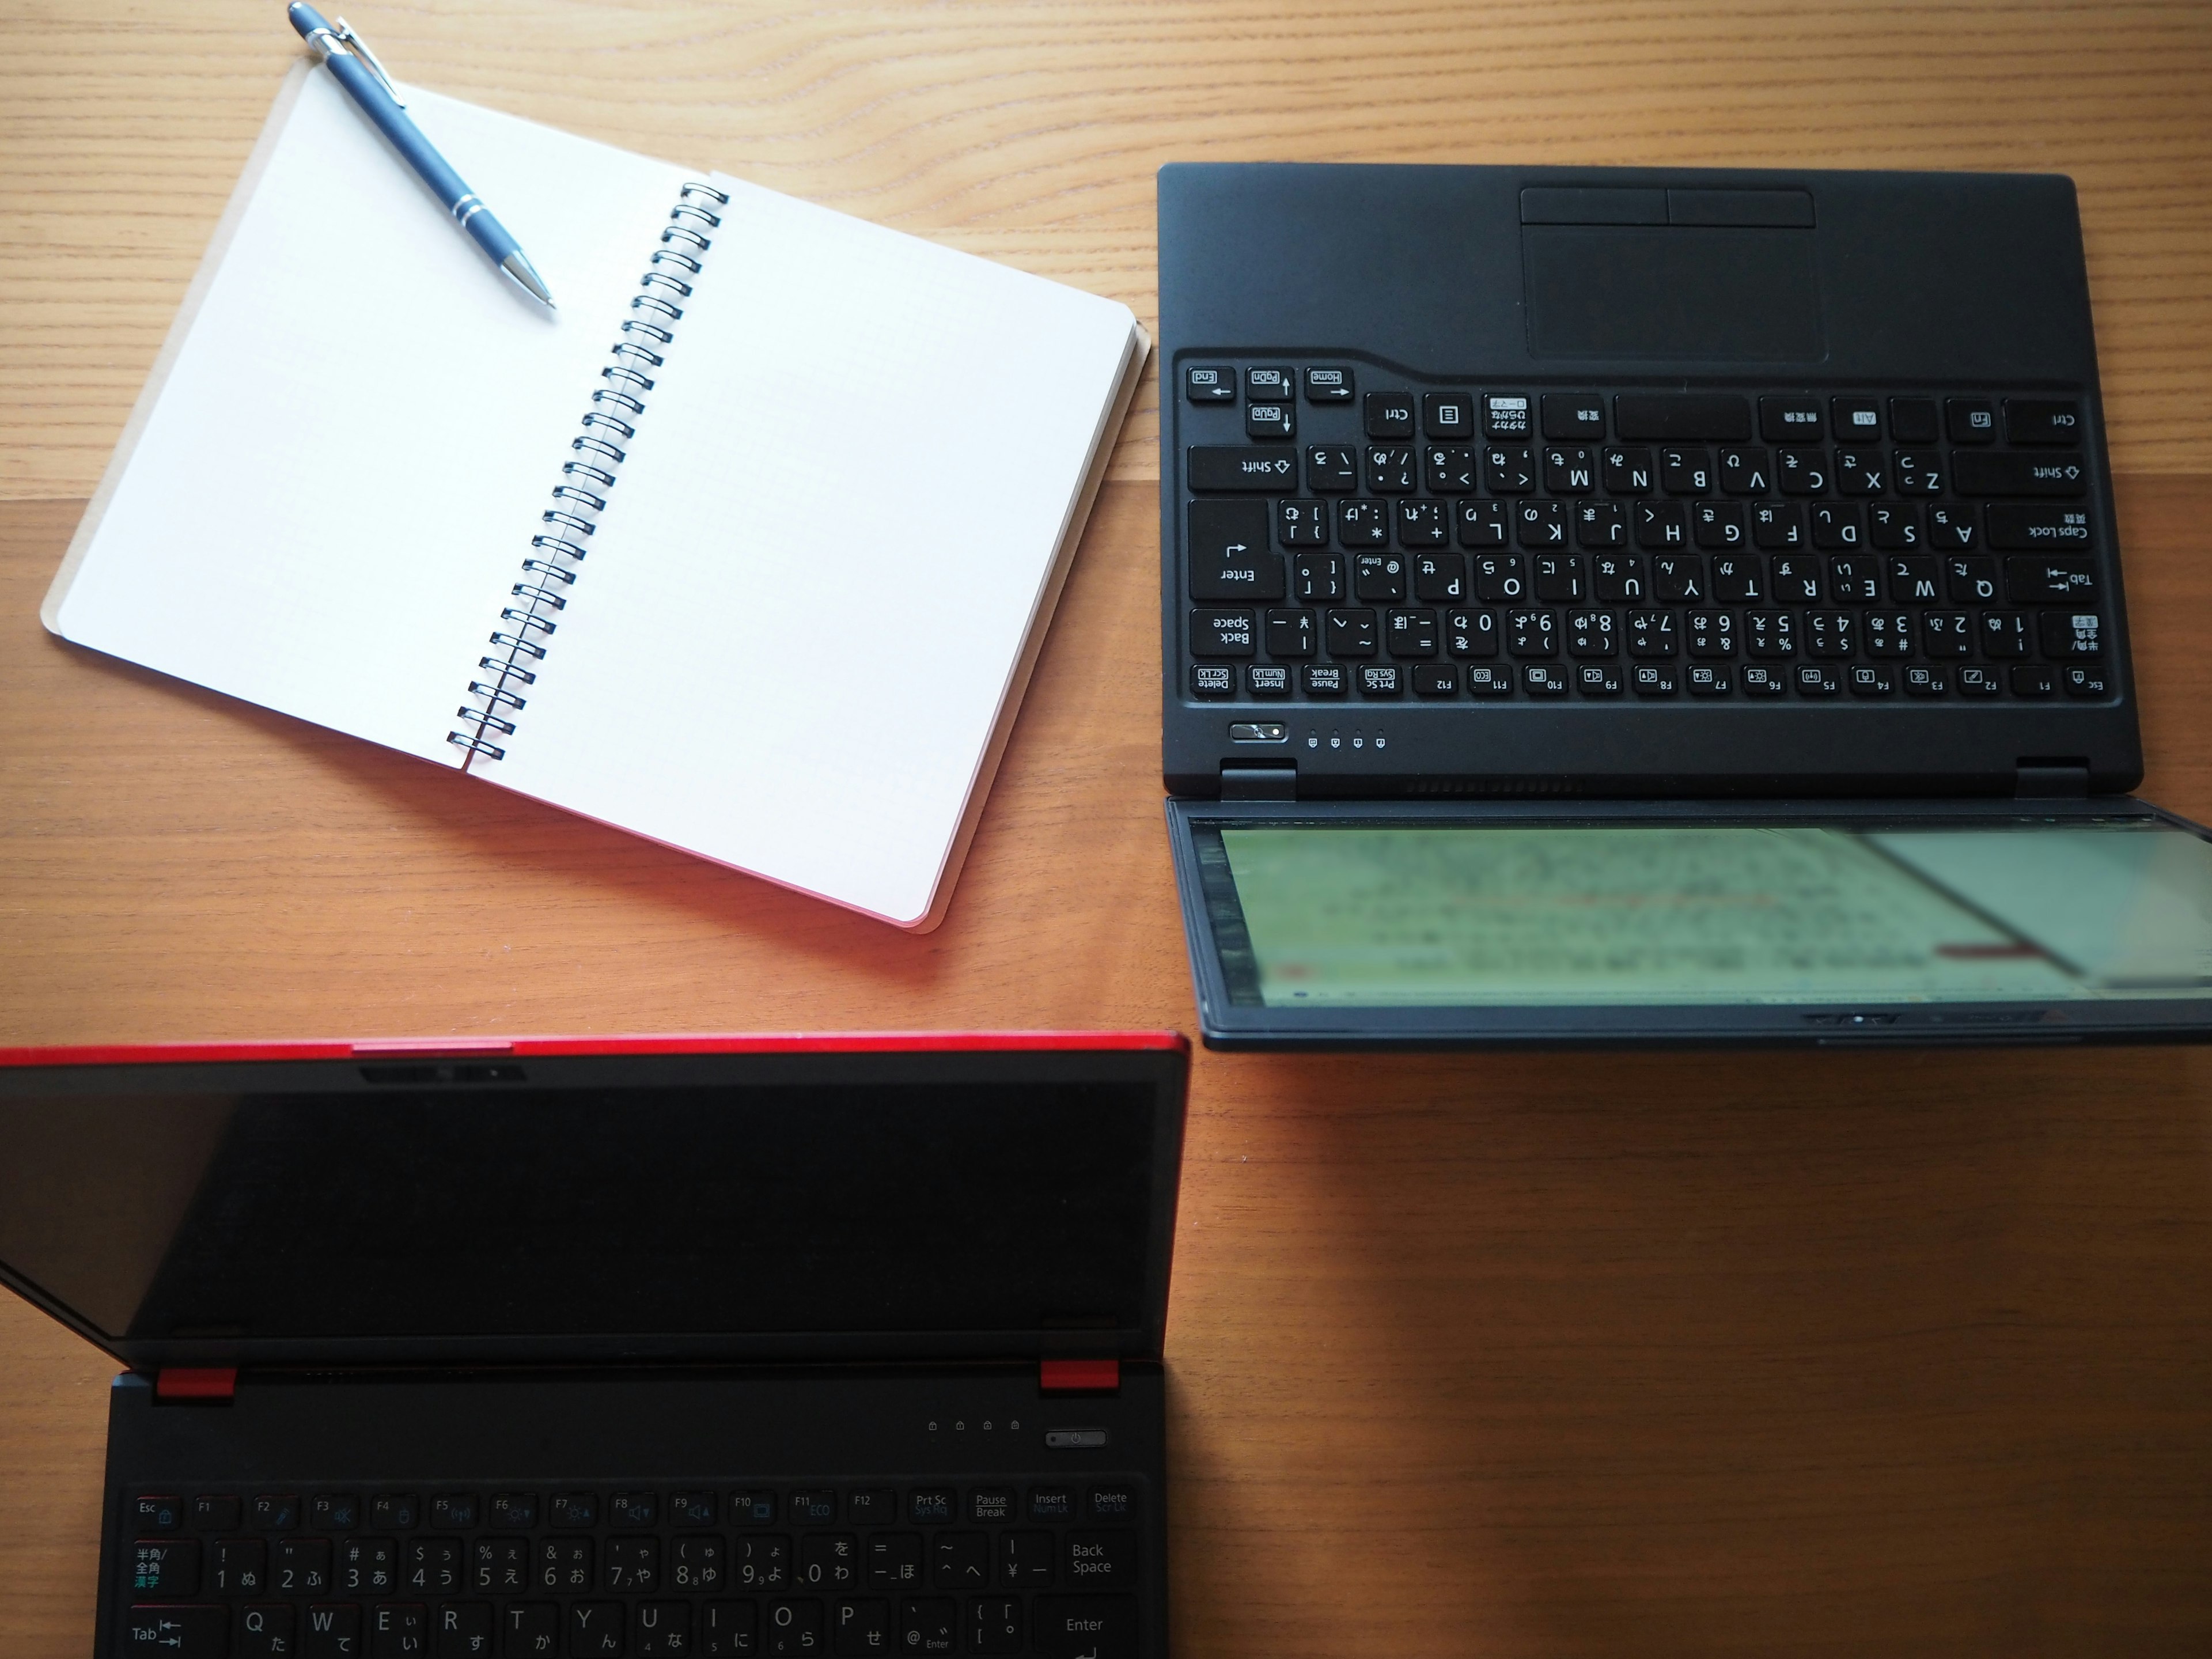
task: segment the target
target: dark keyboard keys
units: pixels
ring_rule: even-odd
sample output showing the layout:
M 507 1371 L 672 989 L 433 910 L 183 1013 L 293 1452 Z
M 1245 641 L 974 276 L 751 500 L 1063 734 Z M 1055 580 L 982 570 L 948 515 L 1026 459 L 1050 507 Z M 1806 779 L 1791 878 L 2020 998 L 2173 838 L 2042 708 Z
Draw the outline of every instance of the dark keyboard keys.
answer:
M 286 1604 L 264 1604 L 246 1606 L 238 1612 L 238 1652 L 241 1659 L 291 1659 L 299 1651 L 295 1643 L 297 1609 Z M 491 1651 L 488 1643 L 478 1650 L 488 1655 Z
M 1606 430 L 1603 399 L 1595 395 L 1547 393 L 1540 398 L 1542 436 L 1547 440 L 1603 439 Z
M 1990 603 L 1997 598 L 1997 575 L 1996 558 L 1983 555 L 1952 556 L 1943 561 L 1947 597 L 1954 605 Z
M 1743 396 L 1726 393 L 1622 393 L 1614 398 L 1614 431 L 1626 441 L 1747 442 L 1753 436 L 1750 400 Z
M 1924 444 L 1936 442 L 1939 436 L 1936 401 L 1931 398 L 1892 398 L 1889 410 L 1891 436 L 1899 444 Z
M 756 1488 L 734 1491 L 729 1494 L 729 1517 L 732 1523 L 739 1526 L 763 1527 L 775 1524 L 779 1510 L 776 1496 L 773 1491 Z
M 1455 535 L 1460 546 L 1467 548 L 1503 547 L 1508 538 L 1504 503 L 1491 499 L 1462 499 L 1455 503 L 1454 512 Z
M 1255 653 L 1257 639 L 1256 613 L 1250 609 L 1218 608 L 1194 609 L 1190 614 L 1190 649 L 1194 656 L 1211 659 L 1252 657 Z
M 1540 459 L 1544 489 L 1560 495 L 1588 495 L 1594 489 L 1597 475 L 1596 452 L 1588 447 L 1551 446 L 1545 448 Z
M 1298 554 L 1290 559 L 1291 597 L 1305 604 L 1327 603 L 1340 600 L 1344 596 L 1343 561 L 1333 555 Z
M 142 1496 L 134 1500 L 132 1507 L 132 1525 L 140 1533 L 168 1533 L 179 1530 L 183 1526 L 184 1509 L 182 1499 L 173 1496 Z M 228 1524 L 236 1525 L 234 1518 Z M 236 1500 L 231 1501 L 234 1511 Z
M 267 1590 L 268 1543 L 263 1539 L 217 1540 L 211 1547 L 207 1589 L 211 1595 L 227 1597 L 258 1596 Z
M 1780 449 L 1776 455 L 1778 486 L 1784 495 L 1807 496 L 1822 495 L 1828 489 L 1830 475 L 1826 451 L 1814 449 Z
M 1366 435 L 1372 439 L 1410 438 L 1414 434 L 1415 408 L 1413 398 L 1404 392 L 1368 392 L 1364 398 L 1364 426 Z
M 160 1600 L 192 1596 L 199 1589 L 202 1545 L 198 1541 L 185 1540 L 141 1540 L 133 1546 L 130 1559 L 130 1589 L 134 1595 Z
M 288 1597 L 320 1596 L 327 1594 L 331 1584 L 331 1545 L 328 1539 L 286 1540 L 277 1541 L 270 1575 L 271 1593 Z M 518 1577 L 513 1588 L 520 1591 L 525 1581 Z
M 748 1535 L 735 1540 L 732 1561 L 732 1581 L 734 1587 L 755 1592 L 780 1590 L 788 1585 L 790 1576 L 790 1558 L 788 1540 L 781 1535 Z
M 356 1538 L 341 1541 L 336 1553 L 336 1586 L 340 1594 L 354 1596 L 379 1596 L 391 1594 L 396 1586 L 396 1546 L 392 1540 Z
M 1312 446 L 1306 452 L 1306 488 L 1315 494 L 1338 495 L 1356 492 L 1359 484 L 1359 469 L 1357 451 L 1347 446 Z
M 605 1656 L 617 1659 L 623 1654 L 627 1611 L 623 1602 L 578 1601 L 567 1604 L 568 1655 L 579 1656 Z
M 2027 454 L 2007 451 L 1963 451 L 1954 456 L 1953 486 L 1962 495 L 1978 497 L 2002 496 L 2081 497 L 2087 493 L 2087 465 L 2080 456 Z
M 1346 367 L 1310 367 L 1304 371 L 1304 387 L 1307 402 L 1317 404 L 1348 404 L 1354 396 L 1354 379 L 1352 371 Z
M 2044 657 L 2057 660 L 2100 656 L 2103 644 L 2100 617 L 2094 612 L 2068 611 L 2045 611 L 2037 616 L 2038 642 Z
M 2096 597 L 2096 583 L 2093 562 L 2086 556 L 2014 556 L 2004 560 L 2006 599 L 2010 603 L 2079 603 Z
M 1473 580 L 1477 598 L 1486 604 L 1510 604 L 1525 599 L 1528 595 L 1524 559 L 1519 555 L 1476 555 L 1472 560 Z
M 536 1526 L 538 1507 L 535 1494 L 496 1493 L 490 1499 L 490 1524 L 495 1529 L 505 1531 L 528 1531 Z
M 807 1590 L 844 1590 L 858 1588 L 862 1563 L 859 1541 L 854 1534 L 839 1533 L 810 1535 L 799 1540 L 795 1583 Z
M 1328 545 L 1332 514 L 1328 501 L 1321 500 L 1285 499 L 1276 502 L 1276 529 L 1278 543 L 1285 549 Z M 1248 505 L 1244 503 L 1193 503 L 1193 507 L 1200 505 Z
M 1137 1601 L 1133 1595 L 1048 1595 L 1034 1598 L 1030 1608 L 1030 1644 L 1039 1659 L 1135 1659 L 1139 1648 Z
M 1653 491 L 1655 477 L 1650 449 L 1640 447 L 1619 447 L 1604 450 L 1601 460 L 1601 473 L 1604 490 L 1610 495 L 1643 495 Z
M 1268 656 L 1277 659 L 1303 659 L 1313 656 L 1317 641 L 1313 611 L 1304 609 L 1269 609 L 1265 617 L 1265 642 Z
M 1377 625 L 1376 611 L 1365 608 L 1334 609 L 1326 613 L 1324 626 L 1324 647 L 1330 657 L 1340 659 L 1372 658 L 1377 651 Z
M 542 1592 L 566 1595 L 588 1594 L 594 1587 L 594 1541 L 589 1538 L 540 1540 L 535 1555 L 534 1584 Z
M 267 1532 L 290 1531 L 299 1525 L 301 1508 L 299 1498 L 287 1494 L 265 1494 L 254 1496 L 248 1507 L 248 1524 L 255 1530 Z
M 1832 434 L 1838 444 L 1861 444 L 1876 441 L 1881 437 L 1881 404 L 1877 398 L 1838 397 L 1831 400 L 1830 413 Z
M 1255 367 L 1247 369 L 1244 379 L 1246 401 L 1250 404 L 1288 404 L 1295 395 L 1295 380 L 1291 369 L 1279 367 Z
M 434 1497 L 429 1506 L 430 1525 L 441 1531 L 459 1531 L 473 1530 L 477 1525 L 478 1505 L 475 1496 L 449 1494 Z
M 2083 508 L 2051 506 L 1994 504 L 1985 509 L 1990 547 L 2002 550 L 2053 549 L 2069 550 L 2085 550 L 2092 544 L 2089 515 Z
M 1484 400 L 1484 435 L 1494 439 L 1519 438 L 1531 435 L 1530 403 L 1527 397 L 1510 395 L 1492 395 Z
M 576 1492 L 554 1493 L 548 1509 L 548 1523 L 557 1528 L 588 1528 L 596 1525 L 599 1518 L 599 1502 L 596 1494 Z
M 2006 440 L 2014 445 L 2079 447 L 2085 440 L 2081 407 L 2076 401 L 2041 398 L 2007 398 L 2003 409 Z
M 723 1589 L 727 1582 L 722 1539 L 711 1535 L 683 1535 L 671 1540 L 668 1571 L 671 1587 L 690 1593 L 713 1594 Z
M 122 1653 L 130 1656 L 157 1659 L 227 1659 L 231 1615 L 228 1607 L 199 1606 L 132 1606 L 124 1621 Z
M 1670 495 L 1702 495 L 1712 489 L 1713 478 L 1709 450 L 1700 447 L 1668 447 L 1659 450 L 1658 457 L 1662 491 Z
M 841 1598 L 831 1604 L 832 1650 L 838 1659 L 863 1659 L 892 1651 L 890 1603 L 882 1599 Z M 970 1652 L 985 1651 L 975 1646 L 971 1637 Z
M 1294 436 L 1296 430 L 1294 404 L 1284 403 L 1255 403 L 1248 405 L 1245 413 L 1245 428 L 1247 436 L 1255 440 L 1286 440 Z
M 1813 397 L 1766 396 L 1759 400 L 1760 436 L 1769 444 L 1802 444 L 1819 441 L 1824 434 L 1823 420 L 1820 401 Z
M 872 1534 L 866 1546 L 866 1568 L 869 1587 L 878 1589 L 905 1589 L 918 1586 L 921 1583 L 922 1540 L 921 1534 L 913 1533 Z
M 1346 547 L 1385 545 L 1389 538 L 1389 521 L 1387 503 L 1375 501 L 1346 499 L 1338 502 L 1337 529 L 1339 541 Z
M 528 1540 L 519 1537 L 478 1539 L 471 1547 L 470 1587 L 478 1594 L 511 1595 L 526 1592 L 531 1585 L 530 1547 Z
M 1478 451 L 1467 446 L 1431 446 L 1424 450 L 1424 480 L 1426 489 L 1439 495 L 1467 494 L 1476 489 L 1479 474 Z
M 1066 1538 L 1065 1575 L 1070 1587 L 1123 1587 L 1133 1584 L 1136 1576 L 1136 1543 L 1134 1532 L 1125 1528 L 1071 1532 Z
M 899 1605 L 899 1650 L 909 1654 L 951 1654 L 957 1650 L 957 1602 L 950 1598 L 924 1598 L 903 1600 Z M 1068 1659 L 1076 1659 L 1073 1650 Z
M 197 1532 L 235 1531 L 241 1526 L 242 1505 L 240 1498 L 234 1496 L 199 1496 L 191 1499 L 189 1519 L 191 1529 Z M 142 1512 L 138 1528 L 143 1531 L 167 1530 L 149 1523 Z
M 1358 600 L 1372 603 L 1401 603 L 1407 595 L 1408 562 L 1406 556 L 1394 553 L 1358 555 L 1352 559 L 1353 594 Z
M 605 1541 L 602 1586 L 607 1592 L 633 1595 L 654 1593 L 659 1587 L 660 1540 L 651 1537 L 615 1537 Z
M 1462 393 L 1428 393 L 1421 398 L 1424 434 L 1433 439 L 1470 437 L 1475 433 L 1472 399 Z
M 1186 478 L 1192 490 L 1200 492 L 1285 493 L 1295 487 L 1296 465 L 1294 452 L 1285 447 L 1222 447 L 1191 446 L 1187 452 Z
M 748 1659 L 757 1652 L 758 1623 L 757 1605 L 749 1601 L 708 1601 L 702 1609 L 697 1650 L 703 1659 Z
M 1016 1655 L 1021 1651 L 1023 1624 L 1020 1601 L 1004 1599 L 975 1600 L 969 1603 L 967 1652 L 975 1655 Z
M 1768 453 L 1765 447 L 1724 447 L 1719 453 L 1719 483 L 1723 493 L 1732 495 L 1764 495 L 1771 488 L 1772 472 Z
M 1990 401 L 1985 398 L 1953 397 L 1945 401 L 1946 428 L 1951 442 L 1960 444 L 1984 444 L 1992 441 L 1996 434 L 1996 414 Z
M 2015 697 L 2047 698 L 2056 695 L 2057 689 L 2057 671 L 2047 665 L 2037 663 L 2014 665 L 2010 668 L 2008 678 L 2011 691 Z
M 380 1494 L 371 1497 L 368 1526 L 378 1531 L 410 1530 L 417 1524 L 420 1506 L 417 1498 L 411 1494 Z
M 1928 508 L 1927 520 L 1929 545 L 1940 551 L 1964 551 L 1975 547 L 1978 536 L 1978 523 L 1974 508 L 1967 506 L 1942 505 Z
M 1238 395 L 1234 369 L 1230 365 L 1187 365 L 1184 373 L 1185 395 L 1188 401 L 1196 404 L 1236 402 Z
M 1492 493 L 1503 495 L 1528 495 L 1537 487 L 1534 450 L 1528 446 L 1492 445 L 1484 451 L 1483 464 L 1486 485 Z

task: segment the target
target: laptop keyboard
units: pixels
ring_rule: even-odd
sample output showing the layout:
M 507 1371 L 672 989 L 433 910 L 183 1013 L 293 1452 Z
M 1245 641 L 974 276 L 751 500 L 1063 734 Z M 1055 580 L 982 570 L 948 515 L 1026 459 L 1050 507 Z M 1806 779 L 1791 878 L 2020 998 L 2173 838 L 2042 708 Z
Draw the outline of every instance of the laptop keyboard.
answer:
M 1515 698 L 1890 700 L 2102 699 L 2111 696 L 2107 557 L 2094 526 L 2084 404 L 2080 398 L 1898 389 L 1856 392 L 1573 392 L 1407 388 L 1344 364 L 1218 361 L 1182 367 L 1183 451 L 1186 690 L 1197 698 L 1262 702 Z
M 1134 1480 L 1036 1480 L 972 1486 L 847 1483 L 764 1487 L 547 1486 L 527 1489 L 149 1492 L 130 1499 L 119 1654 L 176 1659 L 472 1659 L 483 1656 L 865 1657 L 878 1655 L 1034 1656 L 1036 1659 L 1136 1659 L 1141 1490 Z

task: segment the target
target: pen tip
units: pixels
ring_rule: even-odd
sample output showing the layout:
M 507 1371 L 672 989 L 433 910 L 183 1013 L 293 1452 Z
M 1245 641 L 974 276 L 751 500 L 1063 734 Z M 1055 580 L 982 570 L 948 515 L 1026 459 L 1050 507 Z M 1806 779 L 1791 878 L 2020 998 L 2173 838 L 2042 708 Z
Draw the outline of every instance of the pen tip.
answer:
M 549 289 L 526 257 L 519 250 L 507 255 L 501 267 L 522 288 L 550 309 L 557 309 Z

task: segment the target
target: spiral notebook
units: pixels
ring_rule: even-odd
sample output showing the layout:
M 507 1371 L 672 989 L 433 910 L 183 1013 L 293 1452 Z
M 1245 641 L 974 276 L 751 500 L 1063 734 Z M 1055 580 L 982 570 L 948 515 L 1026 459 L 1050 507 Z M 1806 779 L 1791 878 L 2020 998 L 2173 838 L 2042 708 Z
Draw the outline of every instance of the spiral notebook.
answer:
M 410 112 L 520 240 L 562 307 L 550 314 L 501 280 L 331 81 L 302 63 L 287 81 L 145 392 L 41 610 L 47 628 L 68 640 L 410 754 L 909 928 L 939 921 L 1150 341 L 1124 306 L 720 175 L 704 176 L 411 88 Z

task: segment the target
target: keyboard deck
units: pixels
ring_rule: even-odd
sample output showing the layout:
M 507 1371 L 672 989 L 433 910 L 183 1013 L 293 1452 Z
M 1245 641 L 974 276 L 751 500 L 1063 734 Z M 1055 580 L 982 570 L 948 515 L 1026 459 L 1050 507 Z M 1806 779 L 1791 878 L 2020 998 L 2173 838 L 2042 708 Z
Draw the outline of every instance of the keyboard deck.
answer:
M 1060 1659 L 1136 1659 L 1143 1502 L 1135 1480 L 1037 1480 L 969 1486 L 850 1482 L 749 1486 L 580 1486 L 495 1490 L 319 1491 L 313 1488 L 142 1492 L 128 1498 L 118 1653 L 187 1659 L 283 1656 L 287 1659 L 451 1659 L 459 1656 L 766 1656 L 981 1655 Z
M 2089 404 L 2079 397 L 1896 387 L 1852 392 L 1547 391 L 1420 385 L 1342 361 L 1218 359 L 1177 366 L 1182 475 L 1183 694 L 1200 700 L 1267 704 L 1516 699 L 1712 700 L 2113 700 L 2112 598 L 2117 587 L 2091 455 Z

